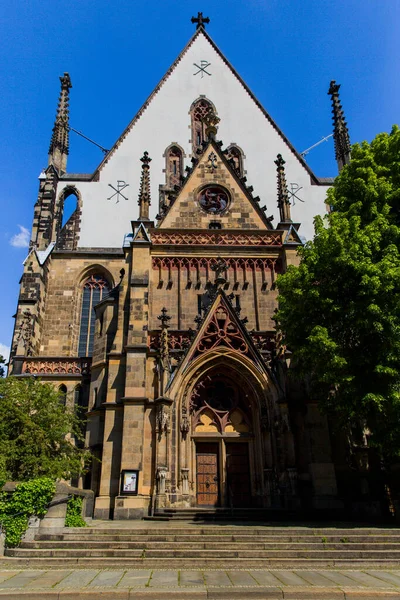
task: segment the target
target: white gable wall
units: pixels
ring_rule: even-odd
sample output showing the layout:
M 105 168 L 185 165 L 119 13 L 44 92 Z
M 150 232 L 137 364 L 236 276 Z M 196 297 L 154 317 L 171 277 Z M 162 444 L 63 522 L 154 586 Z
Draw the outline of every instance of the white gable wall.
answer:
M 138 217 L 138 198 L 141 170 L 140 158 L 146 149 L 152 159 L 150 167 L 152 200 L 151 216 L 153 220 L 158 211 L 158 186 L 165 183 L 165 159 L 163 155 L 167 147 L 174 142 L 179 144 L 186 154 L 185 165 L 190 165 L 191 149 L 190 108 L 193 102 L 202 95 L 214 103 L 220 120 L 217 138 L 223 141 L 224 148 L 235 142 L 245 153 L 244 167 L 247 172 L 248 185 L 254 186 L 254 195 L 260 195 L 262 206 L 266 204 L 268 208 L 267 215 L 275 214 L 275 227 L 279 220 L 277 205 L 276 168 L 274 161 L 279 152 L 286 161 L 287 181 L 303 188 L 298 194 L 305 202 L 297 202 L 292 209 L 292 220 L 303 223 L 299 233 L 309 239 L 313 233 L 313 215 L 326 213 L 324 201 L 327 187 L 311 185 L 309 173 L 295 156 L 203 34 L 200 34 L 161 87 L 141 116 L 101 170 L 99 182 L 72 182 L 81 192 L 83 204 L 80 241 L 79 247 L 121 247 L 125 233 L 130 231 L 130 221 Z M 114 192 L 107 184 L 117 185 L 117 181 L 124 181 L 130 185 L 121 191 L 129 199 L 107 200 Z M 210 65 L 207 69 L 212 75 L 193 75 L 197 69 L 194 65 L 206 60 Z M 63 181 L 59 186 L 59 193 L 68 182 Z

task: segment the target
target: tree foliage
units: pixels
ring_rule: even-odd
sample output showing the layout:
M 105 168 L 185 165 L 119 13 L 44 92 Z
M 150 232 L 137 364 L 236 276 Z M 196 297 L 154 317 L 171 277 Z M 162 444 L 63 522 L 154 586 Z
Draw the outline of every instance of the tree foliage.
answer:
M 50 384 L 46 384 L 32 377 L 22 379 L 10 377 L 5 379 L 0 379 L 0 480 L 22 481 L 45 476 L 54 479 L 68 479 L 81 473 L 85 468 L 85 464 L 90 457 L 89 453 L 72 442 L 82 438 L 82 422 L 80 416 L 76 414 L 75 409 L 63 404 L 63 396 Z
M 82 516 L 83 496 L 70 496 L 72 497 L 68 500 L 66 517 L 65 522 L 65 527 L 86 527 L 87 525 L 85 521 Z
M 279 300 L 277 322 L 284 334 L 286 343 L 293 352 L 295 369 L 309 382 L 311 392 L 324 410 L 335 414 L 342 424 L 364 423 L 371 433 L 370 442 L 381 449 L 386 456 L 400 455 L 400 170 L 400 130 L 395 126 L 390 134 L 382 133 L 369 144 L 355 145 L 352 150 L 352 160 L 341 172 L 327 196 L 333 211 L 323 219 L 318 216 L 315 220 L 315 238 L 300 250 L 301 261 L 298 267 L 291 266 L 286 273 L 278 278 Z
M 0 492 L 0 523 L 5 532 L 5 542 L 7 547 L 13 547 L 18 545 L 28 526 L 29 518 L 34 515 L 42 519 L 46 513 L 48 505 L 54 495 L 56 487 L 54 481 L 48 478 L 43 477 L 18 484 L 14 492 Z

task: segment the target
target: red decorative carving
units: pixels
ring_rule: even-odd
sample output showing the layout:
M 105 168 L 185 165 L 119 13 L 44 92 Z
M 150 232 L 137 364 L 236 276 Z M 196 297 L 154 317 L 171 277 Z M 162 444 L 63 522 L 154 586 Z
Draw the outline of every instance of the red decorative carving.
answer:
M 86 359 L 72 358 L 67 358 L 51 359 L 39 357 L 35 357 L 24 361 L 22 368 L 22 374 L 49 374 L 56 375 L 60 374 L 73 375 L 83 375 L 88 373 L 90 369 L 91 361 Z
M 269 332 L 249 332 L 257 348 L 262 352 L 271 352 L 276 350 L 276 335 L 274 331 Z M 193 332 L 181 331 L 176 330 L 169 332 L 169 350 L 183 351 L 190 345 Z M 150 331 L 148 338 L 148 346 L 150 350 L 158 351 L 160 347 L 160 339 L 161 331 Z
M 190 332 L 174 331 L 169 331 L 168 339 L 169 343 L 169 350 L 185 350 L 190 343 Z M 161 333 L 158 331 L 156 332 L 150 332 L 148 338 L 148 345 L 151 350 L 159 350 L 160 346 L 160 337 Z
M 282 246 L 282 236 L 281 232 L 246 233 L 240 232 L 236 233 L 230 232 L 170 232 L 157 231 L 152 233 L 152 243 L 163 245 L 202 245 L 235 246 Z
M 107 281 L 100 275 L 93 275 L 89 277 L 85 283 L 85 287 L 93 289 L 100 289 L 109 288 L 109 285 Z
M 209 322 L 202 336 L 197 345 L 197 351 L 200 353 L 211 350 L 220 345 L 226 346 L 241 353 L 248 353 L 248 345 L 239 330 L 235 322 L 232 321 L 228 312 L 224 304 L 220 302 Z
M 153 268 L 163 268 L 167 269 L 176 268 L 179 266 L 198 268 L 205 268 L 210 269 L 218 262 L 218 258 L 212 258 L 168 257 L 153 257 L 152 262 Z M 223 257 L 227 265 L 227 268 L 256 269 L 260 270 L 267 269 L 279 272 L 277 267 L 279 264 L 278 259 L 266 258 L 229 258 Z

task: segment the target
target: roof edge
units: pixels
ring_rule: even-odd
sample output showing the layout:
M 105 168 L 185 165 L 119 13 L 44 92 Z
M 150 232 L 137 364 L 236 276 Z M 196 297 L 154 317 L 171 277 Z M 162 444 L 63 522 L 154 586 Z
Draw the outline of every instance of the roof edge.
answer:
M 206 39 L 217 53 L 233 74 L 265 117 L 308 173 L 311 179 L 312 185 L 328 185 L 322 182 L 324 178 L 318 178 L 301 155 L 295 148 L 266 110 L 248 86 L 203 27 L 198 27 L 183 49 L 171 65 L 142 105 L 136 114 L 109 150 L 91 176 L 92 181 L 98 179 L 100 171 L 113 155 L 119 146 L 148 107 L 152 100 L 160 90 L 164 83 L 172 73 L 199 35 L 203 34 Z
M 159 81 L 158 83 L 142 105 L 136 114 L 110 149 L 94 172 L 92 177 L 95 178 L 114 153 L 130 131 L 148 107 L 152 100 L 159 91 L 165 82 L 175 69 L 195 40 L 201 33 L 205 34 L 205 28 L 201 27 L 195 31 L 195 32 L 169 68 Z

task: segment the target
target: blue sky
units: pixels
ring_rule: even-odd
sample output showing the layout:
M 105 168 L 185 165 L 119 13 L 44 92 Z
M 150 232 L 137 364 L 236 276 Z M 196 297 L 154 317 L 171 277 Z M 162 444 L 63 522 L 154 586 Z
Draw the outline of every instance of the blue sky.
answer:
M 331 78 L 342 84 L 341 95 L 352 142 L 368 140 L 400 121 L 400 38 L 398 34 L 400 19 L 400 2 L 396 0 L 234 0 L 227 1 L 157 0 L 149 2 L 90 0 L 7 0 L 0 6 L 0 93 L 0 163 L 2 171 L 0 237 L 3 282 L 2 305 L 0 316 L 0 353 L 10 345 L 20 278 L 38 190 L 38 174 L 47 164 L 47 152 L 59 94 L 59 76 L 68 71 L 72 79 L 70 124 L 107 148 L 111 146 L 189 39 L 195 29 L 189 18 L 200 10 L 211 19 L 208 32 L 286 135 L 300 152 L 332 132 L 330 103 L 327 92 Z M 71 133 L 69 172 L 92 172 L 103 156 L 98 149 Z M 307 158 L 309 165 L 321 177 L 337 175 L 331 139 L 311 152 Z

